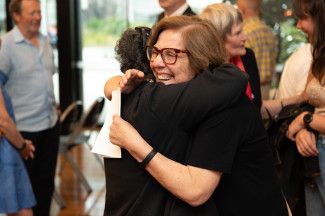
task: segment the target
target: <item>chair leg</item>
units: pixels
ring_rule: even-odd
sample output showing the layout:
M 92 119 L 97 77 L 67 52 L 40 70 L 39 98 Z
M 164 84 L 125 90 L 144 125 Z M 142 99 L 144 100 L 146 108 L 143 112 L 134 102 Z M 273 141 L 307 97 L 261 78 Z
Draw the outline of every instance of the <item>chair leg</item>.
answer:
M 53 198 L 59 206 L 61 208 L 59 209 L 63 209 L 67 206 L 66 205 L 62 197 L 58 192 L 56 189 L 55 189 L 53 193 Z
M 105 170 L 104 165 L 103 159 L 97 154 L 92 154 L 96 157 L 95 158 L 99 163 L 103 170 Z M 86 143 L 86 144 L 89 148 L 91 152 L 92 147 L 93 147 L 89 142 L 88 140 Z
M 97 154 L 94 154 L 94 155 L 96 159 L 100 164 L 103 170 L 105 170 L 104 165 L 103 159 Z
M 62 152 L 64 157 L 71 166 L 77 177 L 78 177 L 82 184 L 85 188 L 88 194 L 90 194 L 92 191 L 92 189 L 89 184 L 87 180 L 81 171 L 77 164 L 73 158 L 68 152 L 69 151 L 64 151 Z

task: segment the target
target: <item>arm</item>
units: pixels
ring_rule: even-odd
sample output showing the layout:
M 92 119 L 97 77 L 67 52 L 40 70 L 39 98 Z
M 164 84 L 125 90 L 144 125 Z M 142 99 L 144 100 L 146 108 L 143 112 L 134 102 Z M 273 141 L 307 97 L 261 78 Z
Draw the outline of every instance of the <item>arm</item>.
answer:
M 295 140 L 295 135 L 301 130 L 305 128 L 304 122 L 303 119 L 304 115 L 308 112 L 304 112 L 302 113 L 294 119 L 294 120 L 290 125 L 288 129 L 287 137 L 292 140 Z M 317 131 L 320 133 L 325 133 L 325 116 L 318 114 L 313 114 L 313 118 L 309 126 L 316 131 Z
M 271 116 L 275 116 L 276 115 L 280 112 L 283 107 L 288 105 L 300 103 L 307 101 L 307 96 L 304 91 L 302 94 L 287 98 L 283 99 L 265 100 L 262 102 L 261 113 L 263 119 L 265 119 L 269 118 L 269 116 L 267 112 L 267 110 L 270 112 Z
M 2 136 L 6 137 L 9 141 L 15 148 L 19 149 L 21 156 L 26 159 L 29 157 L 33 158 L 34 154 L 33 153 L 35 149 L 31 141 L 27 140 L 24 139 L 17 129 L 15 124 L 11 118 L 10 117 L 6 110 L 5 104 L 1 88 L 0 91 L 0 131 L 2 135 Z
M 108 80 L 105 85 L 104 89 L 104 93 L 106 97 L 110 100 L 111 100 L 111 95 L 112 91 L 120 87 L 122 93 L 129 93 L 131 92 L 143 81 L 144 77 L 144 73 L 141 71 L 134 69 L 128 69 L 123 76 L 115 76 Z
M 107 81 L 106 82 L 104 88 L 104 93 L 107 99 L 111 100 L 112 98 L 112 91 L 118 89 L 119 85 L 120 82 L 122 78 L 120 77 L 122 76 L 115 76 L 111 78 Z
M 192 166 L 186 166 L 169 159 L 158 153 L 153 158 L 146 167 L 146 169 L 159 183 L 177 197 L 193 206 L 197 206 L 202 204 L 208 200 L 219 183 L 222 173 L 215 171 L 200 168 Z M 117 116 L 113 116 L 113 122 L 110 129 L 110 138 L 111 142 L 125 149 L 140 163 L 148 154 L 153 149 L 129 123 Z

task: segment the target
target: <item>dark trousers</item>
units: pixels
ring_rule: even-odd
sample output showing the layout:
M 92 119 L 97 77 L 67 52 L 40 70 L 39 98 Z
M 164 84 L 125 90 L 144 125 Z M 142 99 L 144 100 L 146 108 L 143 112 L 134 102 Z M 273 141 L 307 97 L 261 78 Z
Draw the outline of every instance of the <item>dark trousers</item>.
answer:
M 32 141 L 35 147 L 34 159 L 25 160 L 25 164 L 29 175 L 36 199 L 37 203 L 35 207 L 33 208 L 34 216 L 48 216 L 50 213 L 50 207 L 53 193 L 54 189 L 54 184 L 56 168 L 58 153 L 59 143 L 60 127 L 59 120 L 53 128 L 52 128 L 37 132 L 27 132 L 21 131 L 24 138 Z

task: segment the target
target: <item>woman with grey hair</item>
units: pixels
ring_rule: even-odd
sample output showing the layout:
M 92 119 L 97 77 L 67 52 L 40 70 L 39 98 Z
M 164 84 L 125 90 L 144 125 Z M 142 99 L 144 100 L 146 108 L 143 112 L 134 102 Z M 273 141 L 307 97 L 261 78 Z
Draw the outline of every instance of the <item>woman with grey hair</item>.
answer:
M 201 12 L 200 17 L 210 21 L 219 31 L 225 43 L 229 61 L 234 64 L 240 69 L 249 75 L 249 83 L 246 90 L 246 94 L 261 111 L 262 118 L 265 119 L 269 117 L 269 115 L 273 116 L 279 113 L 283 106 L 302 102 L 306 100 L 306 98 L 304 94 L 283 99 L 267 100 L 262 101 L 261 94 L 259 71 L 257 65 L 254 52 L 250 49 L 245 47 L 246 36 L 243 31 L 243 19 L 240 11 L 230 4 L 224 3 L 218 3 L 209 5 Z M 250 87 L 252 93 L 250 95 Z
M 256 61 L 254 52 L 250 49 L 245 47 L 246 36 L 243 31 L 243 19 L 241 13 L 235 8 L 231 5 L 226 3 L 218 3 L 209 5 L 201 12 L 200 17 L 204 19 L 209 20 L 217 29 L 220 33 L 225 45 L 227 51 L 227 55 L 229 62 L 234 64 L 245 73 L 248 74 L 250 79 L 246 91 L 248 97 L 259 109 L 262 103 L 260 85 L 260 80 L 259 73 Z

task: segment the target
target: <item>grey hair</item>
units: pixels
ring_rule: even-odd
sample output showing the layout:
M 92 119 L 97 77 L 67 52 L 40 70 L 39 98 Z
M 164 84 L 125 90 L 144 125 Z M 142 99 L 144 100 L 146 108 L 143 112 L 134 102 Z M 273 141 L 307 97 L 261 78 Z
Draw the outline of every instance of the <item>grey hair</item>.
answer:
M 243 19 L 241 14 L 240 11 L 230 4 L 226 3 L 214 3 L 216 4 L 211 4 L 209 5 L 204 9 L 203 10 L 199 16 L 203 19 L 209 20 L 217 29 L 220 33 L 223 39 L 225 39 L 226 35 L 231 33 L 232 27 L 235 23 L 236 24 L 243 22 Z

